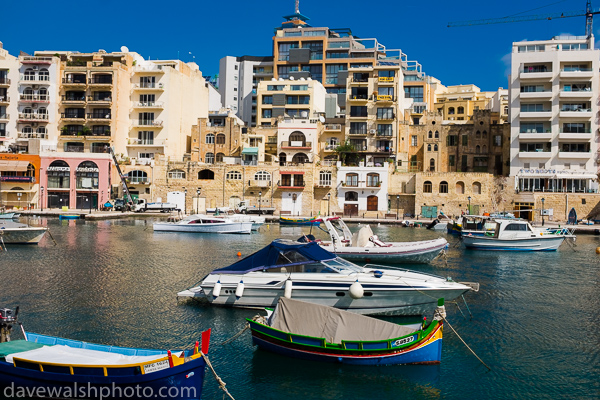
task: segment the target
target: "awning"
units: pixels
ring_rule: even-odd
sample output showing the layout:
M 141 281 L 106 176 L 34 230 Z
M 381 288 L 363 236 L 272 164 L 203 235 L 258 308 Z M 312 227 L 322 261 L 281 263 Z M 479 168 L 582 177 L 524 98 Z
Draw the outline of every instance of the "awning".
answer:
M 27 171 L 27 170 L 29 163 L 28 161 L 14 161 L 0 160 L 0 171 Z
M 244 155 L 258 155 L 259 149 L 258 147 L 247 147 L 243 149 L 241 154 Z

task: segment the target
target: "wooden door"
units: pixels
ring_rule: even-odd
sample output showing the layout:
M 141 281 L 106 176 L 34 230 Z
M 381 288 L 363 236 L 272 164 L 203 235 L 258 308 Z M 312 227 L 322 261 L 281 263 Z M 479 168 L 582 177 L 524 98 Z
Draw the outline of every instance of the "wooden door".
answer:
M 354 216 L 352 215 L 358 216 L 358 205 L 356 204 L 344 204 L 344 215 L 349 216 Z
M 367 211 L 378 211 L 378 197 L 374 195 L 372 195 L 367 197 Z

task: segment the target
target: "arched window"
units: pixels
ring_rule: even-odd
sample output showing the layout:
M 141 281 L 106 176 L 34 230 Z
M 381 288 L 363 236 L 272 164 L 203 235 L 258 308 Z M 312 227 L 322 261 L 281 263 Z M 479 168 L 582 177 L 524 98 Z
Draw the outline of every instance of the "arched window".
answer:
M 175 169 L 168 172 L 168 178 L 173 179 L 185 179 L 186 175 L 185 171 L 177 169 Z
M 217 134 L 216 139 L 216 144 L 225 144 L 226 142 L 226 136 L 224 134 L 220 133 L 221 134 Z
M 30 134 L 33 133 L 33 128 L 30 126 L 26 126 L 22 128 L 22 133 L 26 134 Z
M 430 131 L 428 133 L 428 138 L 432 138 L 433 137 L 433 133 L 434 132 Z
M 464 194 L 465 190 L 465 186 L 463 182 L 462 181 L 458 181 L 455 186 L 456 195 L 457 194 Z
M 280 166 L 285 166 L 287 161 L 287 157 L 286 153 L 282 152 L 279 155 L 279 160 Z
M 367 176 L 367 186 L 370 187 L 378 187 L 381 185 L 380 176 L 378 173 L 368 173 Z
M 205 169 L 198 172 L 198 179 L 203 180 L 214 180 L 214 177 L 215 175 L 213 171 L 208 169 Z
M 438 151 L 438 144 L 434 144 L 434 151 Z
M 448 183 L 445 181 L 441 181 L 439 187 L 439 193 L 448 193 Z
M 457 114 L 464 114 L 464 107 L 460 106 L 457 109 Z
M 485 129 L 482 133 L 482 135 L 483 139 L 487 139 L 487 132 Z
M 43 115 L 44 115 L 48 114 L 47 109 L 48 108 L 42 107 L 41 106 L 38 110 L 38 114 Z
M 319 176 L 319 186 L 331 186 L 332 177 L 332 173 L 329 171 L 320 171 Z
M 432 193 L 432 185 L 431 181 L 425 181 L 423 185 L 423 193 Z
M 305 145 L 306 139 L 304 133 L 303 133 L 299 131 L 295 131 L 290 134 L 289 141 L 292 142 L 301 142 L 303 147 Z M 290 145 L 292 145 L 291 142 Z
M 477 145 L 475 149 L 476 154 L 479 154 L 481 151 L 481 149 L 479 145 Z
M 345 201 L 350 202 L 354 202 L 358 201 L 358 193 L 353 191 L 350 191 L 345 193 Z
M 482 147 L 482 153 L 485 154 L 487 153 L 487 147 L 488 146 L 484 145 Z
M 242 174 L 238 171 L 229 171 L 226 175 L 226 179 L 229 180 L 241 180 L 242 178 Z
M 455 114 L 455 108 L 453 107 L 449 107 L 448 110 L 448 114 L 451 115 Z
M 478 129 L 478 131 L 476 131 L 476 139 L 480 139 L 481 137 L 481 133 Z
M 429 171 L 431 172 L 435 172 L 435 159 L 433 158 L 431 158 L 430 161 Z
M 47 134 L 47 128 L 44 126 L 38 126 L 36 130 L 37 133 L 39 134 L 43 134 L 43 135 Z
M 217 153 L 216 156 L 216 162 L 221 163 L 223 162 L 224 158 L 224 153 Z
M 209 152 L 205 154 L 205 163 L 214 164 L 214 153 L 210 152 Z
M 439 131 L 435 131 L 435 134 L 434 136 L 437 140 L 439 137 Z
M 44 81 L 49 81 L 49 73 L 48 69 L 44 68 L 40 70 L 38 76 L 39 74 L 39 80 Z
M 91 161 L 84 161 L 78 165 L 76 172 L 76 185 L 77 189 L 98 189 L 99 178 L 99 169 L 96 163 Z
M 472 186 L 473 194 L 481 194 L 481 184 L 478 182 L 474 182 Z
M 31 96 L 33 95 L 33 89 L 31 87 L 27 87 L 23 90 L 23 94 L 27 96 Z M 30 99 L 31 98 L 27 97 L 26 99 Z
M 65 161 L 57 160 L 53 161 L 47 169 L 48 187 L 50 189 L 55 188 L 66 189 L 70 188 L 70 167 Z
M 43 87 L 41 87 L 38 91 L 39 96 L 40 100 L 47 100 L 45 96 L 49 95 L 48 94 L 48 92 L 47 88 Z
M 294 163 L 304 164 L 309 162 L 309 159 L 307 155 L 303 153 L 298 153 L 293 156 L 292 161 Z
M 35 73 L 32 68 L 28 68 L 24 73 L 24 80 L 27 81 L 31 81 L 35 80 Z
M 254 174 L 254 180 L 259 181 L 271 181 L 271 176 L 269 172 L 264 171 L 260 171 Z
M 133 170 L 135 171 L 131 171 L 127 174 L 130 182 L 131 183 L 143 183 L 147 182 L 148 178 L 147 179 L 147 174 L 145 171 L 137 170 Z
M 427 151 L 431 151 L 432 149 L 432 148 L 431 144 L 428 144 L 427 147 Z
M 205 143 L 208 144 L 214 144 L 215 142 L 215 135 L 212 133 L 208 133 L 205 138 Z
M 354 173 L 349 173 L 347 174 L 346 175 L 346 180 L 345 185 L 347 186 L 354 187 L 358 187 L 358 174 Z

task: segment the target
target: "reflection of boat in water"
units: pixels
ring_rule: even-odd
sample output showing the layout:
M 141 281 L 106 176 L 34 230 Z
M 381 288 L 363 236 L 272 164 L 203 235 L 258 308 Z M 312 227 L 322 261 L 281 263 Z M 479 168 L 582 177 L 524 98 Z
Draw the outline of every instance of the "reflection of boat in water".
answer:
M 338 308 L 362 314 L 387 315 L 420 315 L 430 312 L 436 305 L 439 297 L 450 301 L 471 290 L 478 290 L 478 284 L 463 284 L 433 275 L 402 269 L 395 269 L 372 265 L 362 267 L 342 259 L 320 247 L 316 242 L 302 243 L 280 239 L 251 255 L 227 267 L 214 270 L 193 287 L 178 293 L 178 297 L 202 298 L 214 305 L 247 308 L 274 307 L 281 296 Z
M 393 263 L 429 263 L 442 251 L 449 245 L 445 238 L 421 241 L 405 242 L 395 242 L 387 243 L 380 240 L 377 235 L 374 235 L 369 225 L 362 226 L 360 230 L 353 234 L 343 220 L 337 218 L 333 220 L 324 216 L 323 221 L 328 231 L 331 241 L 318 243 L 326 250 L 346 259 L 354 261 Z
M 253 343 L 264 349 L 287 356 L 318 361 L 360 365 L 436 364 L 441 362 L 442 334 L 442 319 L 445 312 L 443 305 L 437 309 L 433 320 L 427 325 L 415 327 L 401 325 L 329 307 L 281 297 L 275 309 L 268 318 L 262 317 L 247 319 L 252 332 Z
M 467 232 L 463 231 L 461 238 L 467 248 L 486 250 L 538 251 L 556 251 L 566 238 L 574 239 L 576 237 L 567 229 L 537 229 L 532 227 L 527 221 L 507 219 L 501 219 L 486 222 L 486 230 L 477 234 Z
M 0 240 L 6 244 L 38 244 L 47 231 L 47 228 L 43 227 L 33 227 L 26 224 L 15 222 L 11 220 L 2 220 L 0 223 Z
M 177 222 L 160 222 L 152 224 L 154 231 L 180 232 L 199 233 L 243 233 L 247 234 L 251 233 L 252 227 L 252 222 L 235 222 L 227 218 L 196 214 L 187 217 Z
M 74 215 L 60 214 L 59 216 L 59 220 L 75 220 L 80 219 L 80 215 Z
M 315 226 L 321 223 L 321 217 L 300 217 L 296 218 L 290 217 L 282 217 L 281 215 L 279 221 L 281 225 L 291 225 L 308 226 L 312 225 Z

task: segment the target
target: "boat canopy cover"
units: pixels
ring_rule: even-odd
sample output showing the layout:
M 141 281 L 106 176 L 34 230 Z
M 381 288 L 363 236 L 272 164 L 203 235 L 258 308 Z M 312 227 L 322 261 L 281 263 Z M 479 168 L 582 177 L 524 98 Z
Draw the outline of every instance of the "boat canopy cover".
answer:
M 312 337 L 324 338 L 327 342 L 339 344 L 342 340 L 349 341 L 376 341 L 393 339 L 414 333 L 417 330 L 413 328 L 346 311 L 331 307 L 286 298 L 281 296 L 269 321 L 272 328 L 285 332 Z
M 266 247 L 251 255 L 227 267 L 212 271 L 211 274 L 242 274 L 277 266 L 296 265 L 331 260 L 336 258 L 336 256 L 320 247 L 318 243 L 314 242 L 306 243 L 301 243 L 289 240 L 280 239 L 274 241 Z

